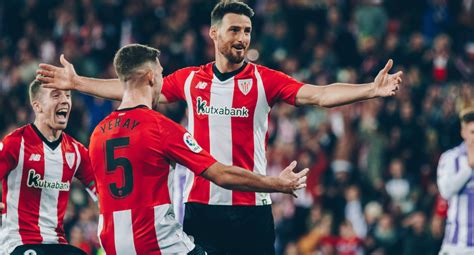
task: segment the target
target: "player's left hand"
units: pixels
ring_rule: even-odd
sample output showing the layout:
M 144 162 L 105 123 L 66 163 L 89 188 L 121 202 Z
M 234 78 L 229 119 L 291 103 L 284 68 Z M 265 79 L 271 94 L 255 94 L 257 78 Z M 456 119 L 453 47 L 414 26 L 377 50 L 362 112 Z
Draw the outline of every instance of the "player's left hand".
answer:
M 3 209 L 4 210 L 5 207 L 4 203 L 0 202 L 0 213 Z
M 377 97 L 386 97 L 395 95 L 399 89 L 400 84 L 401 86 L 403 73 L 404 72 L 400 71 L 394 74 L 388 74 L 393 65 L 393 60 L 390 58 L 384 68 L 380 70 L 373 83 L 374 95 Z
M 297 197 L 295 191 L 306 187 L 306 179 L 307 179 L 306 175 L 308 174 L 309 170 L 308 168 L 303 169 L 302 171 L 296 173 L 295 174 L 294 169 L 296 166 L 296 161 L 294 161 L 282 171 L 279 176 L 283 184 L 283 188 L 282 192 L 293 195 L 295 197 Z

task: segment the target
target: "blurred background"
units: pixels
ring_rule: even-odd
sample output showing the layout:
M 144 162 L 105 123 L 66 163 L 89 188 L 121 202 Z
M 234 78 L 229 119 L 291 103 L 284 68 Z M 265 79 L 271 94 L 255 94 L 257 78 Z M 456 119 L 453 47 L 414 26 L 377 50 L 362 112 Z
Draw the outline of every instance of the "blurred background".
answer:
M 314 84 L 341 82 L 359 83 L 370 82 L 390 57 L 395 61 L 394 70 L 404 70 L 403 87 L 396 97 L 368 101 L 331 109 L 308 107 L 297 108 L 283 104 L 274 107 L 270 119 L 268 153 L 268 173 L 275 176 L 293 159 L 298 159 L 300 168 L 310 167 L 307 189 L 296 199 L 286 195 L 273 195 L 273 206 L 277 237 L 276 248 L 278 255 L 317 254 L 437 254 L 443 238 L 447 204 L 439 196 L 436 184 L 437 161 L 442 152 L 461 143 L 458 111 L 474 99 L 474 0 L 248 0 L 248 4 L 257 12 L 253 20 L 252 42 L 248 55 L 249 60 L 284 72 L 302 81 Z M 79 75 L 105 78 L 116 78 L 112 64 L 113 55 L 120 46 L 135 42 L 149 45 L 162 50 L 160 59 L 166 75 L 182 67 L 204 64 L 214 59 L 214 47 L 208 36 L 210 13 L 216 1 L 200 0 L 1 0 L 0 5 L 0 137 L 4 136 L 16 128 L 31 122 L 33 118 L 27 95 L 27 86 L 34 78 L 39 62 L 58 64 L 61 52 L 74 64 Z M 97 254 L 99 246 L 96 234 L 98 211 L 79 184 L 74 184 L 65 221 L 65 227 L 69 241 L 90 254 Z M 94 126 L 116 107 L 117 103 L 74 93 L 72 112 L 67 132 L 86 145 Z M 185 104 L 160 105 L 158 109 L 177 122 L 185 123 Z

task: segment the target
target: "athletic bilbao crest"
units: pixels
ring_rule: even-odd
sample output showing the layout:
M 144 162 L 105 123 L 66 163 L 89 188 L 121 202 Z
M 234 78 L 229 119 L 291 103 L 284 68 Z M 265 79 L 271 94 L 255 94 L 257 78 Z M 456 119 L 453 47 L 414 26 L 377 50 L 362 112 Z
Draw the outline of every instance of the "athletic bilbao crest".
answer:
M 238 86 L 241 92 L 245 95 L 247 95 L 250 91 L 252 87 L 252 79 L 245 79 L 243 80 L 238 80 Z
M 66 161 L 70 169 L 71 168 L 72 170 L 74 162 L 75 158 L 75 153 L 66 153 L 65 155 Z

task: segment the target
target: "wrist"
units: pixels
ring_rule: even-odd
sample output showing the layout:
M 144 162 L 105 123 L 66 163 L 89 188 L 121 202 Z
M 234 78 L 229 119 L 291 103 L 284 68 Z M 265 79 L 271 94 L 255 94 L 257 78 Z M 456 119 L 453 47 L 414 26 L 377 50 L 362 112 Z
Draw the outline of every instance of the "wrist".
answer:
M 376 82 L 370 82 L 372 83 L 368 83 L 368 98 L 371 99 L 369 98 L 374 98 L 378 97 L 377 93 L 377 89 L 375 83 Z
M 71 81 L 72 84 L 71 85 L 73 90 L 79 90 L 79 89 L 81 85 L 81 79 L 82 77 L 78 75 L 74 75 Z

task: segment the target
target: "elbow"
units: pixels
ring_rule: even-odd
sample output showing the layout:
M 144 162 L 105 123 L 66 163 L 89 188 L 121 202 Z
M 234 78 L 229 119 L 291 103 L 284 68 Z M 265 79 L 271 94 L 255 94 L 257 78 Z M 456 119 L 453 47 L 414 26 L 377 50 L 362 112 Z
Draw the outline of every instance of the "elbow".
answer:
M 215 180 L 214 178 L 214 183 L 223 188 L 227 189 L 231 189 L 232 185 L 232 179 L 230 175 L 227 171 L 222 171 L 224 172 L 218 175 L 220 176 L 216 176 Z

